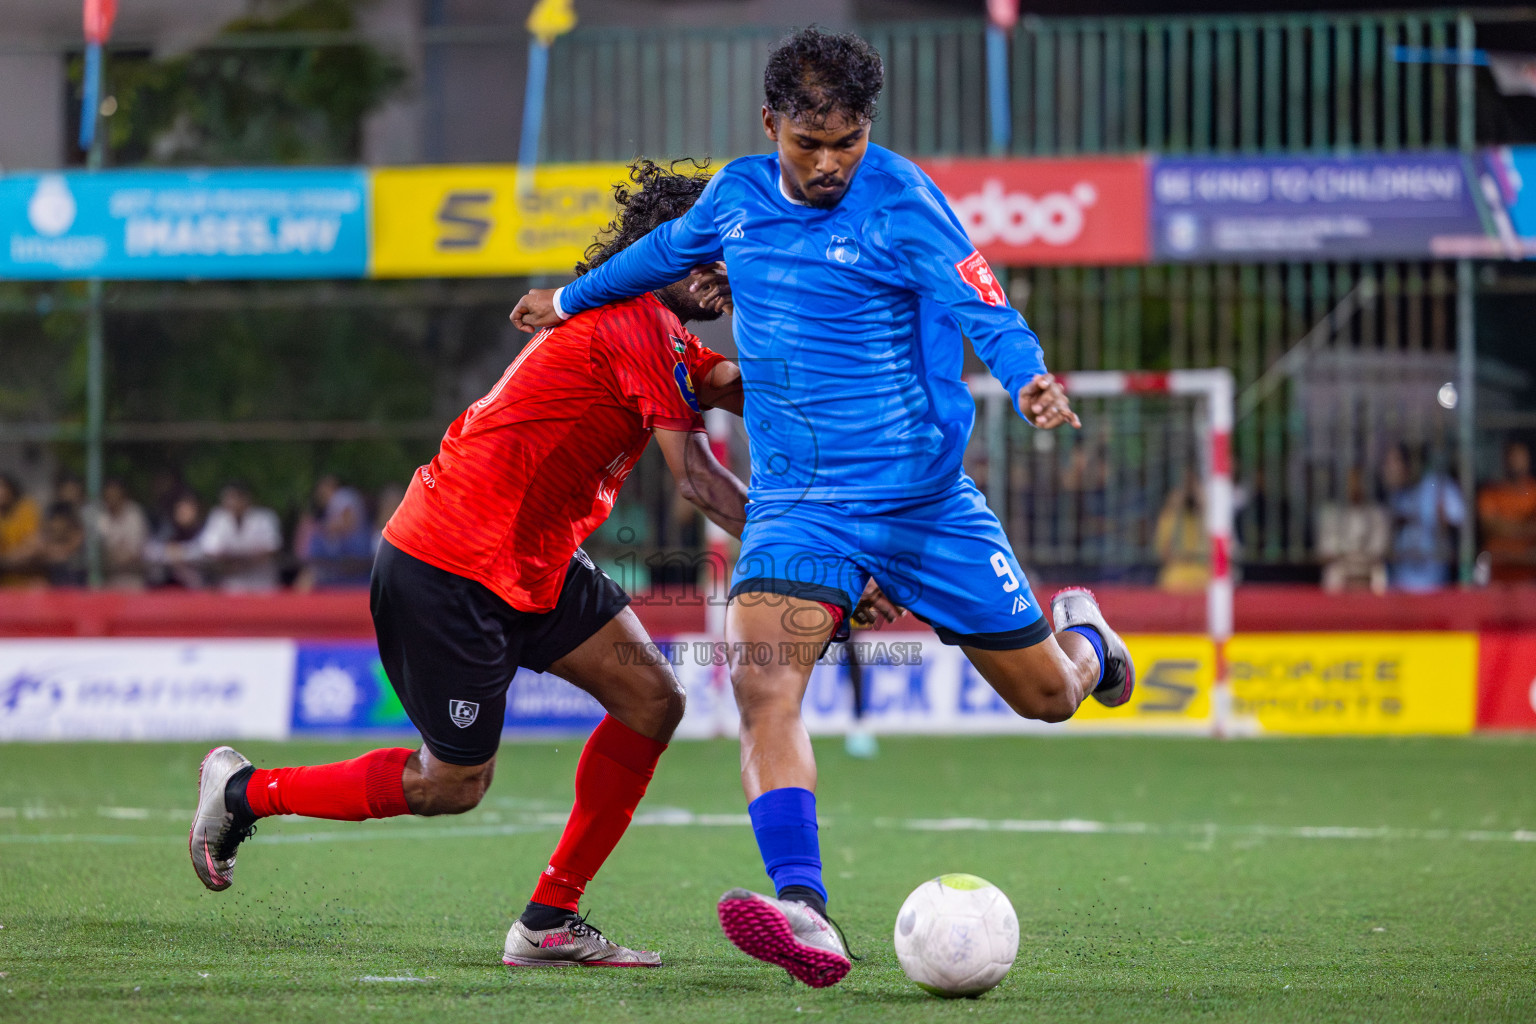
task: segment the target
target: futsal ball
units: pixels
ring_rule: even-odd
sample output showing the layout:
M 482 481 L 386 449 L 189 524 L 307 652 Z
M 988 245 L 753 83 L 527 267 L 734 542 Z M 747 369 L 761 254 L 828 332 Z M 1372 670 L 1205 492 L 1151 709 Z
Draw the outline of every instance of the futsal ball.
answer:
M 1006 894 L 986 880 L 970 874 L 947 874 L 923 883 L 910 894 L 899 911 L 893 940 L 901 967 L 909 979 L 929 993 L 946 998 L 975 997 L 995 987 L 1009 971 L 1017 955 L 1019 940 L 1018 918 Z

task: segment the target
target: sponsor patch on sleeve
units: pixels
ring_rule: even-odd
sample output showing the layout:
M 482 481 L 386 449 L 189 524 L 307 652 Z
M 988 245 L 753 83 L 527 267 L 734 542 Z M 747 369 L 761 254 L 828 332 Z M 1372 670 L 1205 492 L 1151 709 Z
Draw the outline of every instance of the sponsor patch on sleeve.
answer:
M 674 378 L 681 395 L 689 407 L 696 412 L 702 412 L 697 399 L 693 383 L 686 367 L 680 362 L 674 364 Z
M 962 279 L 974 289 L 981 300 L 989 305 L 1001 307 L 1008 305 L 1006 296 L 996 276 L 978 250 L 955 265 Z

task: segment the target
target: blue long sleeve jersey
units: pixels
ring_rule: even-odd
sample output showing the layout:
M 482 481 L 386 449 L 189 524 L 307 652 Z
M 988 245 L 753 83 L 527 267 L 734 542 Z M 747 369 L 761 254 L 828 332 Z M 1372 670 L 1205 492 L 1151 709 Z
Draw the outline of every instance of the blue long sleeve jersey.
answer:
M 700 264 L 723 259 L 728 267 L 734 302 L 734 330 L 744 386 L 744 420 L 752 448 L 751 500 L 880 501 L 917 498 L 945 489 L 957 481 L 974 420 L 975 404 L 962 377 L 962 331 L 1012 396 L 1045 366 L 1038 338 L 1013 308 L 933 181 L 911 161 L 872 144 L 839 205 L 826 211 L 795 202 L 783 189 L 776 154 L 737 158 L 718 171 L 688 214 L 668 222 L 560 291 L 558 304 L 567 315 L 675 283 Z

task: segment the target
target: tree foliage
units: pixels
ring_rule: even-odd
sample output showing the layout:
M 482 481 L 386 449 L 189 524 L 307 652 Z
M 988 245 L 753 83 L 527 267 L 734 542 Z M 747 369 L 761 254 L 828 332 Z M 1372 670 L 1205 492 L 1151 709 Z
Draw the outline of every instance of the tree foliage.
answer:
M 405 69 L 398 60 L 368 45 L 220 46 L 257 33 L 330 33 L 354 30 L 356 0 L 303 0 L 266 16 L 250 16 L 229 23 L 211 46 L 173 57 L 109 60 L 107 82 L 118 107 L 106 124 L 109 149 L 114 164 L 324 164 L 356 161 L 361 155 L 363 119 L 405 82 Z

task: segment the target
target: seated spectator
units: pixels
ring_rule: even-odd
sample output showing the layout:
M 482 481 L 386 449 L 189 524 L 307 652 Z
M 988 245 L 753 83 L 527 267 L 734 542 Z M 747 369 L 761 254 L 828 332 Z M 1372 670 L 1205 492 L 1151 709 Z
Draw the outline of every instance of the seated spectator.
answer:
M 302 547 L 297 553 L 305 565 L 296 586 L 301 589 L 336 586 L 362 586 L 368 583 L 372 565 L 373 545 L 371 526 L 363 497 L 356 489 L 342 485 L 334 474 L 326 474 L 320 478 L 315 489 L 313 518 L 301 532 Z
M 42 582 L 34 568 L 39 544 L 39 516 L 36 504 L 24 494 L 15 478 L 7 474 L 0 474 L 0 586 L 26 586 Z
M 1424 453 L 1400 444 L 1389 449 L 1383 464 L 1383 479 L 1388 491 L 1388 506 L 1394 529 L 1389 568 L 1389 584 L 1395 589 L 1413 592 L 1429 591 L 1447 586 L 1451 581 L 1450 567 L 1456 550 L 1452 530 L 1464 526 L 1466 511 L 1459 488 L 1449 477 L 1428 467 Z
M 199 589 L 207 584 L 197 541 L 205 524 L 200 500 L 191 491 L 183 491 L 168 500 L 166 517 L 145 547 L 145 559 L 149 583 L 153 586 Z
M 142 589 L 145 584 L 144 558 L 146 545 L 149 539 L 147 518 L 141 506 L 130 498 L 122 480 L 110 479 L 103 485 L 102 506 L 96 517 L 101 546 L 106 586 L 123 589 Z
M 77 506 L 65 500 L 55 500 L 49 507 L 43 521 L 37 553 L 37 566 L 51 586 L 84 586 L 86 581 L 85 529 Z
M 1386 556 L 1391 545 L 1391 523 L 1385 507 L 1367 498 L 1362 471 L 1353 467 L 1349 472 L 1346 502 L 1325 504 L 1317 514 L 1318 554 L 1324 563 L 1322 577 L 1323 588 L 1331 592 L 1367 588 L 1377 593 L 1385 592 L 1387 582 Z
M 1536 582 L 1536 479 L 1531 472 L 1530 448 L 1522 442 L 1511 442 L 1505 449 L 1506 478 L 1484 486 L 1478 495 L 1477 510 L 1484 543 L 1491 565 L 1491 580 L 1503 582 Z
M 1163 564 L 1159 574 L 1159 587 L 1174 592 L 1189 592 L 1203 590 L 1210 582 L 1210 553 L 1209 536 L 1205 523 L 1204 489 L 1196 470 L 1190 469 L 1186 474 L 1183 483 L 1169 495 L 1157 520 L 1154 546 Z
M 52 496 L 49 503 L 50 513 L 56 505 L 67 505 L 79 511 L 84 509 L 86 502 L 86 493 L 84 483 L 78 475 L 68 470 L 60 470 L 54 475 Z
M 278 554 L 282 549 L 282 533 L 280 519 L 272 509 L 255 506 L 249 488 L 243 484 L 231 482 L 222 489 L 219 506 L 212 510 L 196 543 L 197 550 L 215 571 L 222 589 L 233 592 L 268 591 L 278 587 Z

